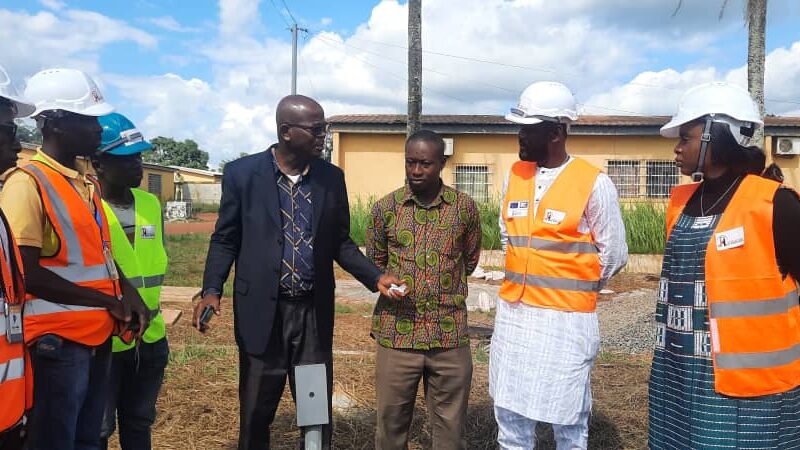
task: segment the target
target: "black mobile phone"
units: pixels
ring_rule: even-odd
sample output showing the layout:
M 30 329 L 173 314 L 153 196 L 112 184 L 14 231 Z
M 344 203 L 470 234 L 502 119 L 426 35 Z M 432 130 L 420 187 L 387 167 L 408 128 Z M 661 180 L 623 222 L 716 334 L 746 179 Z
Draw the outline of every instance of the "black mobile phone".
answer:
M 214 309 L 211 305 L 207 305 L 203 310 L 200 317 L 200 326 L 199 330 L 202 332 L 205 332 L 207 328 L 207 325 L 214 313 Z

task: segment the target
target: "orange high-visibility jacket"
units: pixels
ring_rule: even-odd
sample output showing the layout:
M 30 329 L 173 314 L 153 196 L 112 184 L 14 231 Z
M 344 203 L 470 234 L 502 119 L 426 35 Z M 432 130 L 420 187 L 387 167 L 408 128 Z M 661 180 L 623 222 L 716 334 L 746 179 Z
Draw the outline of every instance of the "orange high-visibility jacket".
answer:
M 96 290 L 108 295 L 117 296 L 121 294 L 119 282 L 112 279 L 103 250 L 104 246 L 110 250 L 110 234 L 104 210 L 96 189 L 93 195 L 94 211 L 90 209 L 67 179 L 60 173 L 43 162 L 33 160 L 20 168 L 33 177 L 38 186 L 44 209 L 58 238 L 59 250 L 53 257 L 41 257 L 40 265 L 74 284 Z M 90 346 L 100 345 L 110 337 L 115 323 L 106 308 L 61 304 L 34 297 L 28 293 L 24 313 L 25 342 L 30 343 L 44 334 L 55 334 L 71 341 Z
M 536 163 L 519 161 L 513 165 L 510 172 L 507 191 L 502 204 L 502 216 L 506 226 L 508 237 L 506 253 L 506 276 L 499 293 L 500 297 L 509 302 L 521 301 L 530 305 L 566 311 L 590 312 L 595 310 L 601 271 L 598 250 L 590 233 L 579 232 L 579 225 L 600 170 L 580 158 L 575 158 L 563 170 L 541 200 L 534 218 L 534 200 Z
M 4 221 L 0 221 L 0 226 L 6 227 L 8 242 L 0 243 L 0 271 L 2 275 L 2 294 L 0 294 L 0 433 L 16 425 L 21 419 L 25 410 L 31 407 L 32 393 L 32 377 L 24 343 L 10 343 L 7 336 L 8 320 L 6 311 L 12 306 L 23 306 L 25 299 L 22 260 L 13 238 Z
M 800 311 L 796 281 L 790 276 L 784 277 L 779 271 L 774 247 L 773 228 L 773 198 L 780 183 L 751 175 L 744 178 L 722 215 L 707 246 L 705 261 L 705 279 L 715 381 L 715 390 L 721 394 L 738 397 L 750 397 L 785 392 L 800 385 Z M 673 190 L 667 213 L 667 230 L 668 236 L 698 184 L 676 186 Z

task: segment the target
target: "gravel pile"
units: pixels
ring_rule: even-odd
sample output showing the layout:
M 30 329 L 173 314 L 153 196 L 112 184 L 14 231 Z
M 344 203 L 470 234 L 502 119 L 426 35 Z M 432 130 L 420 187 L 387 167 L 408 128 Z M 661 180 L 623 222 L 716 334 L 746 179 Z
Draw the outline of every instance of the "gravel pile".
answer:
M 653 289 L 638 289 L 627 293 L 614 294 L 611 300 L 598 302 L 597 310 L 599 319 L 601 338 L 601 349 L 611 351 L 621 351 L 629 353 L 645 353 L 650 352 L 654 349 L 655 329 L 655 311 L 657 295 L 657 291 Z

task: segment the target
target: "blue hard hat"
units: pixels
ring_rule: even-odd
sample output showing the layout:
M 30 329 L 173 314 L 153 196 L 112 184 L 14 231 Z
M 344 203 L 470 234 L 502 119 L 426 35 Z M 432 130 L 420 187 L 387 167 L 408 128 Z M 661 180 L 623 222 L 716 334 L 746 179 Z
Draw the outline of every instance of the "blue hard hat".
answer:
M 98 153 L 106 153 L 119 156 L 136 154 L 152 150 L 152 145 L 144 139 L 141 133 L 129 119 L 118 113 L 113 113 L 99 117 L 98 120 L 102 128 L 101 146 L 98 149 Z

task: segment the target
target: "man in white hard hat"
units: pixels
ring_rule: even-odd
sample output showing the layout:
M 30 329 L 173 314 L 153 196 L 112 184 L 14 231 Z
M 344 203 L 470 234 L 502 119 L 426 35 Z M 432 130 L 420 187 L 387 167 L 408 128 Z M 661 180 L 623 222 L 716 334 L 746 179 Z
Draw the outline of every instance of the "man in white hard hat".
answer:
M 101 130 L 96 117 L 113 111 L 92 79 L 82 72 L 70 69 L 50 69 L 35 74 L 28 82 L 24 96 L 35 105 L 34 116 L 43 136 L 42 150 L 28 163 L 14 170 L 7 179 L 0 200 L 0 206 L 6 213 L 14 236 L 19 246 L 25 272 L 28 297 L 23 314 L 24 338 L 30 349 L 34 376 L 34 402 L 30 417 L 29 449 L 99 449 L 101 424 L 106 400 L 111 354 L 111 336 L 115 328 L 127 329 L 135 324 L 141 333 L 147 328 L 148 316 L 146 307 L 138 293 L 121 274 L 112 257 L 108 223 L 94 182 L 83 174 L 75 158 L 93 154 L 100 145 Z
M 500 290 L 490 356 L 490 393 L 494 399 L 495 415 L 499 427 L 498 442 L 502 449 L 530 449 L 534 447 L 536 422 L 552 423 L 558 449 L 586 448 L 588 443 L 588 421 L 591 408 L 590 374 L 600 343 L 595 305 L 600 288 L 627 263 L 627 248 L 616 190 L 610 179 L 597 168 L 582 159 L 568 156 L 566 145 L 570 124 L 577 119 L 576 103 L 570 90 L 562 84 L 554 82 L 537 82 L 527 87 L 506 119 L 519 124 L 519 160 L 511 167 L 504 184 L 500 220 L 502 240 L 506 255 L 506 276 Z

